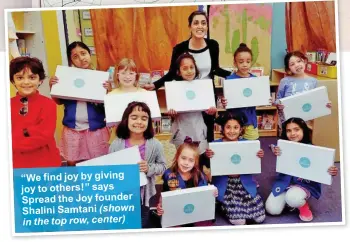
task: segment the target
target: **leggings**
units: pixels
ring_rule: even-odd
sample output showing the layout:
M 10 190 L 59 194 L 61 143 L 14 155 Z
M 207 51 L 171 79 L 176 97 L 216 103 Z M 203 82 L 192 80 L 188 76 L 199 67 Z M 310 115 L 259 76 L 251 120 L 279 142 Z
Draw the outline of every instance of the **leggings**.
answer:
M 291 188 L 275 197 L 272 192 L 269 196 L 265 204 L 266 210 L 269 214 L 273 215 L 277 215 L 281 214 L 286 204 L 293 208 L 297 208 L 301 207 L 305 204 L 307 199 L 309 198 L 309 194 L 303 189 L 297 186 L 292 186 Z

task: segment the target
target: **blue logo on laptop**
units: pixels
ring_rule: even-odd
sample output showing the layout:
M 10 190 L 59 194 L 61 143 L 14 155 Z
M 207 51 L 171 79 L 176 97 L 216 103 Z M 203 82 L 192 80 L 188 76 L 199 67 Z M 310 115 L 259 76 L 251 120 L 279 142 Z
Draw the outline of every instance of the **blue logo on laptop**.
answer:
M 299 163 L 303 168 L 307 168 L 310 167 L 311 163 L 311 161 L 306 157 L 301 157 L 299 161 Z
M 186 95 L 187 99 L 191 100 L 195 99 L 196 95 L 194 91 L 190 90 L 186 92 Z
M 245 88 L 243 91 L 243 95 L 246 97 L 250 97 L 252 94 L 252 90 L 249 88 Z
M 75 79 L 74 82 L 75 87 L 80 88 L 84 86 L 85 85 L 85 81 L 83 79 L 79 78 L 77 79 Z
M 302 110 L 305 112 L 309 112 L 312 108 L 312 105 L 309 103 L 307 103 L 302 106 Z
M 184 206 L 184 213 L 189 214 L 191 214 L 194 210 L 195 208 L 193 204 L 188 204 Z
M 235 154 L 231 156 L 231 161 L 232 163 L 237 165 L 238 164 L 241 162 L 241 158 L 240 155 L 236 154 Z

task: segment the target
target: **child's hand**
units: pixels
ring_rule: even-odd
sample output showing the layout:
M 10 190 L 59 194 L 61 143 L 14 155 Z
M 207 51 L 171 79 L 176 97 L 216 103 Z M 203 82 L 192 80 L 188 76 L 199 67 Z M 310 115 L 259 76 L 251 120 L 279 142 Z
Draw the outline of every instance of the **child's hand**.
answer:
M 336 166 L 332 166 L 328 169 L 328 173 L 332 176 L 336 176 L 338 173 L 338 168 Z
M 281 151 L 279 147 L 278 146 L 274 146 L 273 148 L 273 152 L 276 156 L 280 156 L 281 155 Z
M 329 101 L 326 105 L 327 108 L 331 108 L 332 107 L 332 103 Z
M 215 186 L 214 194 L 213 192 L 214 197 L 218 197 L 218 190 Z
M 107 91 L 107 93 L 112 91 L 112 86 L 110 82 L 109 81 L 105 81 L 103 84 L 103 86 Z
M 217 111 L 216 107 L 211 107 L 205 112 L 210 115 L 215 115 Z
M 261 148 L 257 153 L 257 155 L 259 158 L 263 158 L 264 156 L 264 152 Z
M 272 105 L 273 103 L 272 102 L 272 98 L 269 98 L 269 104 Z
M 55 76 L 54 76 L 50 78 L 49 83 L 50 91 L 52 87 L 52 86 L 59 82 L 59 79 Z
M 162 216 L 164 214 L 164 210 L 163 210 L 161 202 L 159 202 L 157 206 L 157 214 L 158 216 Z
M 205 153 L 208 158 L 212 158 L 214 156 L 214 152 L 210 149 L 206 149 Z
M 139 162 L 138 162 L 140 170 L 140 172 L 142 172 L 147 173 L 148 171 L 148 165 L 147 161 L 143 160 Z
M 177 116 L 177 112 L 173 109 L 168 110 L 168 113 L 167 114 L 173 118 L 175 118 Z
M 221 102 L 224 108 L 226 108 L 227 104 L 227 99 L 224 97 L 222 97 L 221 100 Z
M 276 104 L 277 109 L 282 110 L 284 109 L 284 105 L 282 104 Z
M 153 84 L 145 84 L 141 87 L 149 91 L 151 91 L 155 89 L 155 85 Z

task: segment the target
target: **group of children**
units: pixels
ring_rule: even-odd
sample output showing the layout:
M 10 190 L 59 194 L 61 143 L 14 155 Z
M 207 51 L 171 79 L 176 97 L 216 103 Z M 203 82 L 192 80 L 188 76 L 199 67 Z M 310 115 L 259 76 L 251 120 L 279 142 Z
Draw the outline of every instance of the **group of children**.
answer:
M 155 177 L 162 174 L 163 182 L 163 192 L 206 185 L 211 182 L 218 189 L 214 194 L 223 212 L 231 224 L 242 225 L 249 219 L 261 224 L 265 218 L 265 210 L 272 215 L 279 215 L 286 204 L 299 209 L 301 221 L 311 221 L 313 217 L 306 200 L 311 196 L 318 199 L 321 194 L 321 184 L 280 173 L 264 206 L 264 199 L 258 194 L 258 185 L 252 175 L 239 175 L 219 176 L 209 179 L 204 175 L 201 164 L 216 155 L 208 148 L 207 129 L 201 112 L 178 113 L 174 110 L 168 110 L 168 114 L 173 118 L 171 143 L 175 145 L 177 150 L 171 166 L 167 169 L 165 156 L 162 145 L 154 136 L 150 109 L 144 102 L 131 102 L 124 112 L 120 123 L 113 130 L 111 139 L 111 130 L 106 127 L 104 108 L 103 104 L 71 100 L 53 99 L 57 104 L 64 105 L 63 129 L 58 151 L 54 137 L 56 122 L 56 108 L 52 100 L 39 94 L 38 88 L 46 76 L 42 64 L 39 59 L 28 57 L 19 57 L 10 62 L 10 79 L 18 91 L 16 97 L 11 99 L 12 116 L 13 168 L 34 167 L 49 167 L 61 165 L 60 154 L 70 167 L 79 162 L 137 145 L 143 160 L 139 162 L 140 172 L 144 172 L 148 179 L 148 184 L 140 188 L 142 204 L 142 227 L 149 227 L 149 200 L 156 194 Z M 258 139 L 256 107 L 249 107 L 227 110 L 218 116 L 216 107 L 210 107 L 205 113 L 215 116 L 216 121 L 222 128 L 222 138 L 213 142 L 238 142 Z M 277 99 L 315 88 L 318 81 L 304 74 L 306 57 L 301 52 L 291 52 L 285 56 L 285 66 L 288 76 L 282 79 L 278 90 Z M 133 60 L 125 58 L 115 68 L 114 79 L 116 88 L 112 89 L 111 82 L 103 82 L 107 95 L 117 95 L 121 93 L 144 91 L 138 84 L 139 73 Z M 292 118 L 282 123 L 282 139 L 311 145 L 310 130 L 304 121 L 299 118 Z M 71 66 L 84 69 L 93 69 L 90 50 L 83 42 L 74 42 L 67 47 L 67 56 Z M 241 44 L 234 54 L 234 64 L 238 70 L 225 79 L 254 77 L 249 71 L 252 64 L 252 52 L 245 44 Z M 195 60 L 191 54 L 185 52 L 177 60 L 177 75 L 184 81 L 193 81 L 200 75 Z M 156 207 L 159 217 L 163 214 L 161 199 Z M 337 175 L 338 169 L 333 165 L 328 171 L 332 176 Z M 60 81 L 53 76 L 50 80 L 50 87 Z M 272 149 L 276 156 L 282 152 L 277 146 Z M 211 220 L 203 223 L 196 223 L 195 226 L 211 225 Z M 261 159 L 264 155 L 264 151 L 260 150 L 256 155 Z M 280 110 L 284 108 L 277 101 L 274 105 Z M 223 97 L 222 103 L 225 107 L 228 101 Z M 330 103 L 326 106 L 331 107 Z

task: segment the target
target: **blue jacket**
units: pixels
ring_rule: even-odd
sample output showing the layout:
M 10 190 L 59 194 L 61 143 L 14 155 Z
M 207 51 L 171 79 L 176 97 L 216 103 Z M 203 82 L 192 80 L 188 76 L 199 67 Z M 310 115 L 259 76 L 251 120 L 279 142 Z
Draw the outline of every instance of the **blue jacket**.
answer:
M 227 188 L 228 178 L 230 178 L 226 175 L 227 176 L 213 176 L 212 179 L 212 184 L 216 186 L 218 190 L 218 195 L 217 200 L 221 202 L 223 202 L 225 193 Z M 253 179 L 253 175 L 249 174 L 245 175 L 240 175 L 240 178 L 243 186 L 248 193 L 254 198 L 257 194 L 257 185 L 255 181 Z M 213 141 L 214 142 L 223 142 L 221 138 L 217 140 Z M 245 141 L 245 139 L 241 139 L 238 141 Z
M 87 102 L 87 107 L 89 126 L 89 131 L 93 131 L 97 130 L 106 126 L 105 117 L 104 105 L 102 104 L 96 104 L 89 102 Z M 76 126 L 76 115 L 77 101 L 73 100 L 68 100 L 60 99 L 60 102 L 65 106 L 64 110 L 63 125 L 69 128 L 74 129 Z
M 256 107 L 254 106 L 252 107 L 247 107 L 237 108 L 227 109 L 227 111 L 234 114 L 239 115 L 242 113 L 246 116 L 247 120 L 248 121 L 244 124 L 245 126 L 252 125 L 253 125 L 255 129 L 257 126 L 257 120 Z M 231 79 L 235 79 L 244 78 L 239 76 L 235 73 L 234 73 L 231 75 L 226 77 L 227 80 Z M 252 74 L 251 73 L 249 77 L 256 77 L 256 76 Z
M 184 181 L 179 173 L 175 173 L 170 170 L 170 168 L 164 172 L 162 178 L 164 182 L 163 185 L 163 192 L 170 191 L 178 189 L 185 189 L 186 187 L 185 181 Z M 204 186 L 208 185 L 205 179 L 203 173 L 202 176 L 199 180 L 198 182 L 198 186 Z
M 277 196 L 282 193 L 291 185 L 297 185 L 301 186 L 306 189 L 311 193 L 311 195 L 317 199 L 321 196 L 321 184 L 316 182 L 307 180 L 292 176 L 280 173 L 278 173 L 274 184 L 272 190 L 273 196 Z

